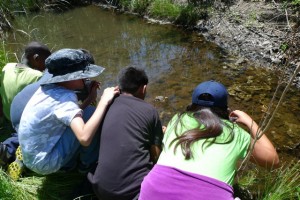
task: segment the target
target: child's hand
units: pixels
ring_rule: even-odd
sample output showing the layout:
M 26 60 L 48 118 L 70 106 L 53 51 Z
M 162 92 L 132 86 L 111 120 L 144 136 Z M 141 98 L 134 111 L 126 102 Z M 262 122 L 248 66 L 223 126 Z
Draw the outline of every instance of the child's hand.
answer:
M 246 113 L 242 111 L 238 110 L 235 110 L 230 113 L 229 117 L 231 120 L 232 121 L 243 124 L 249 127 L 253 123 L 253 119 Z
M 97 97 L 97 89 L 100 89 L 100 83 L 96 81 L 92 81 L 88 97 L 91 102 L 95 102 Z
M 101 99 L 99 103 L 99 104 L 103 104 L 108 105 L 112 102 L 113 98 L 120 93 L 120 91 L 118 86 L 114 87 L 110 87 L 105 89 L 101 97 Z

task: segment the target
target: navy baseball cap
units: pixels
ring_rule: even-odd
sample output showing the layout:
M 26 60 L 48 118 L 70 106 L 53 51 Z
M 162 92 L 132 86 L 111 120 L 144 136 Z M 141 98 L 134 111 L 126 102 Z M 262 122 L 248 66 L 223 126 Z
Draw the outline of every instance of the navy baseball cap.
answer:
M 91 63 L 91 59 L 85 52 L 79 49 L 61 49 L 51 54 L 45 61 L 45 65 L 51 75 L 52 73 L 52 78 L 46 80 L 41 83 L 41 85 L 52 83 L 56 83 L 74 80 L 90 78 L 95 77 L 102 73 L 105 68 Z
M 223 108 L 228 106 L 227 105 L 228 93 L 226 87 L 222 84 L 218 82 L 211 80 L 203 82 L 196 87 L 193 92 L 192 97 L 192 103 L 195 104 L 202 106 L 209 107 L 219 107 Z

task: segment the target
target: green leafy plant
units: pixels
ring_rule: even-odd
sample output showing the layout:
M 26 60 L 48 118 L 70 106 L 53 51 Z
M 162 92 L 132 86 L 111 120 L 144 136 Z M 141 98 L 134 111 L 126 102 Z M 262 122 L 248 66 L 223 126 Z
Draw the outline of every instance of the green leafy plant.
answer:
M 292 5 L 297 6 L 299 6 L 300 4 L 300 0 L 292 0 Z
M 284 43 L 280 45 L 280 51 L 281 49 L 284 53 L 288 48 L 288 44 Z
M 185 25 L 189 26 L 193 26 L 196 25 L 197 21 L 201 19 L 206 19 L 208 15 L 206 10 L 198 7 L 190 6 L 192 5 L 188 5 L 182 8 L 180 13 L 175 22 L 177 24 Z
M 147 10 L 147 8 L 149 5 L 151 1 L 149 0 L 131 0 L 130 4 L 129 5 L 129 10 L 130 10 L 137 13 L 142 14 Z
M 128 8 L 130 7 L 131 1 L 132 0 L 118 0 L 120 1 L 116 1 L 114 5 L 121 6 L 123 8 L 129 9 Z
M 150 6 L 149 11 L 149 15 L 155 17 L 162 19 L 167 19 L 173 21 L 175 21 L 178 16 L 180 15 L 182 8 L 180 5 L 174 4 L 169 0 L 154 0 L 154 1 Z
M 21 11 L 25 11 L 23 12 L 30 11 L 34 11 L 39 10 L 39 9 L 43 3 L 46 3 L 46 1 L 36 0 L 16 0 L 12 2 L 13 1 L 7 0 L 2 0 L 0 4 L 0 7 L 8 9 L 11 11 L 16 11 L 14 10 Z

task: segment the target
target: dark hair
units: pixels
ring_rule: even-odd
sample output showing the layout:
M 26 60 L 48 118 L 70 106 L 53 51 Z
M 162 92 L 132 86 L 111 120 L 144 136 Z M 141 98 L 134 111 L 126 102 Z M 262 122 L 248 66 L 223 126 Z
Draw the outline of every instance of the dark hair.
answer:
M 88 79 L 84 79 L 84 88 L 82 89 L 75 90 L 75 92 L 77 96 L 78 100 L 82 101 L 83 102 L 88 96 L 90 92 L 92 85 L 93 82 L 90 79 L 86 78 Z M 80 50 L 84 53 L 87 58 L 87 61 L 91 64 L 95 64 L 95 61 L 93 55 L 86 49 L 81 48 L 78 50 Z
M 134 95 L 136 93 L 140 86 L 147 85 L 148 83 L 148 78 L 144 70 L 133 67 L 128 67 L 126 68 L 121 70 L 118 76 L 119 87 L 120 87 L 121 92 L 126 92 Z
M 95 61 L 93 55 L 90 53 L 91 52 L 85 49 L 81 48 L 78 50 L 80 50 L 84 53 L 87 58 L 88 62 L 91 64 L 95 64 Z
M 47 46 L 41 43 L 34 41 L 26 45 L 24 52 L 25 58 L 28 60 L 30 60 L 28 59 L 36 54 L 40 55 L 41 56 L 47 57 L 52 54 L 51 53 L 51 52 Z
M 208 147 L 214 143 L 221 144 L 226 144 L 231 142 L 234 138 L 233 131 L 233 127 L 228 126 L 224 123 L 223 123 L 221 119 L 229 119 L 229 112 L 227 108 L 211 107 L 204 107 L 194 104 L 190 104 L 187 108 L 185 112 L 178 114 L 178 118 L 176 122 L 175 129 L 175 133 L 177 137 L 170 143 L 170 147 L 174 143 L 176 143 L 174 149 L 174 154 L 176 149 L 180 145 L 183 154 L 188 161 L 192 156 L 191 145 L 201 139 L 205 139 L 204 144 L 203 142 L 202 151 L 204 147 Z M 177 127 L 183 126 L 182 118 L 184 114 L 188 114 L 191 117 L 195 118 L 198 122 L 198 126 L 193 129 L 185 131 L 183 134 L 179 135 L 177 132 Z M 223 126 L 226 126 L 231 129 L 230 135 L 224 143 L 220 143 L 216 142 L 216 137 L 220 135 L 223 131 Z M 208 138 L 214 138 L 208 142 Z

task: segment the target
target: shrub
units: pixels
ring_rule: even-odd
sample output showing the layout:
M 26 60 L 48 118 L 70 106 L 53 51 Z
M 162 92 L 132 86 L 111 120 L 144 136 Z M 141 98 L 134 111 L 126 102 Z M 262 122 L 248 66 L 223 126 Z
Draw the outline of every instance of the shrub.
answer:
M 207 11 L 200 8 L 201 7 L 196 7 L 189 5 L 185 7 L 181 10 L 179 17 L 178 15 L 178 17 L 175 22 L 177 24 L 191 26 L 197 25 L 196 24 L 198 20 L 207 18 Z
M 141 14 L 141 15 L 145 13 L 148 7 L 151 2 L 151 0 L 120 0 L 119 5 L 125 10 L 129 10 L 129 11 Z
M 175 4 L 174 4 L 169 0 L 154 0 L 152 4 L 150 6 L 148 11 L 150 16 L 155 17 L 162 19 L 167 19 L 171 21 L 175 21 L 180 14 L 182 9 L 182 6 Z

